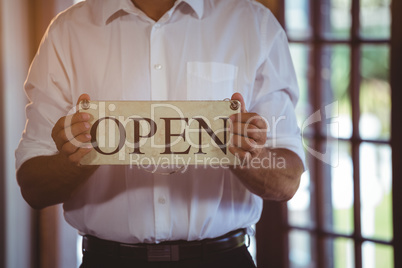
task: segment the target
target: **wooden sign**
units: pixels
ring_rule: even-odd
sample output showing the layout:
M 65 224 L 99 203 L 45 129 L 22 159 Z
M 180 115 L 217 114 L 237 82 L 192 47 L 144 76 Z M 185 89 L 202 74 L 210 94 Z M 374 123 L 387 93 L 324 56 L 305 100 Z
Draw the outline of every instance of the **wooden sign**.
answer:
M 230 140 L 230 124 L 229 116 L 240 111 L 240 103 L 236 101 L 161 101 L 157 102 L 145 101 L 90 101 L 84 100 L 79 105 L 79 111 L 92 114 L 90 133 L 92 137 L 91 143 L 94 148 L 80 163 L 84 165 L 163 165 L 169 166 L 190 165 L 233 165 L 236 157 L 230 153 L 227 147 Z

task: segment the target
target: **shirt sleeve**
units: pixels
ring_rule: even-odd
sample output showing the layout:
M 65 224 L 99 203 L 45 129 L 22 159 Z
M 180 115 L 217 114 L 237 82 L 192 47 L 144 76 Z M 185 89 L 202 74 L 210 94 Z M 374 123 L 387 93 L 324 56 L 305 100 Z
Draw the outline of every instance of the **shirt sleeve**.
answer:
M 299 156 L 305 167 L 305 154 L 302 146 L 300 129 L 297 124 L 295 109 L 299 96 L 299 89 L 289 49 L 287 38 L 285 33 L 273 15 L 268 10 L 261 24 L 261 37 L 262 62 L 258 69 L 250 104 L 250 111 L 257 113 L 263 117 L 268 124 L 268 137 L 266 145 L 270 148 L 283 148 L 291 150 Z
M 62 52 L 62 46 L 63 40 L 53 33 L 57 31 L 54 21 L 43 38 L 38 51 L 30 67 L 27 79 L 24 86 L 29 103 L 26 107 L 26 117 L 27 119 L 25 129 L 22 134 L 22 138 L 15 153 L 16 157 L 16 170 L 28 159 L 38 156 L 57 154 L 57 149 L 51 136 L 52 129 L 60 117 L 66 115 L 72 107 L 71 95 L 68 90 L 69 86 L 67 71 L 64 61 L 65 56 Z

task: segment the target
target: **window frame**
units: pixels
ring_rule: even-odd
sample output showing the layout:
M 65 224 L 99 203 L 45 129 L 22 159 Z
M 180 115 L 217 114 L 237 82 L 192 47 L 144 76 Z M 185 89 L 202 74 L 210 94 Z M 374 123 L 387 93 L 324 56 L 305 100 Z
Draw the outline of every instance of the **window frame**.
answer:
M 316 224 L 315 228 L 309 228 L 290 226 L 287 216 L 287 204 L 264 201 L 264 209 L 260 221 L 257 225 L 256 239 L 257 243 L 257 263 L 259 267 L 290 267 L 288 234 L 292 230 L 300 230 L 309 232 L 314 238 L 312 253 L 316 261 L 316 267 L 327 267 L 326 260 L 329 256 L 325 250 L 325 239 L 338 237 L 352 239 L 354 243 L 354 249 L 355 267 L 362 268 L 362 245 L 365 241 L 394 246 L 394 267 L 402 266 L 402 256 L 396 252 L 402 252 L 402 232 L 397 227 L 402 225 L 402 210 L 398 209 L 402 204 L 402 167 L 400 163 L 402 156 L 402 142 L 392 137 L 402 137 L 402 129 L 398 115 L 402 115 L 402 93 L 398 89 L 402 88 L 402 83 L 399 78 L 398 70 L 402 70 L 402 19 L 400 15 L 402 11 L 402 1 L 391 1 L 391 14 L 392 22 L 390 39 L 368 39 L 359 37 L 359 22 L 360 0 L 352 0 L 351 12 L 352 22 L 349 40 L 330 40 L 322 38 L 320 26 L 321 1 L 310 0 L 310 18 L 313 32 L 311 38 L 304 40 L 289 40 L 290 43 L 308 44 L 312 48 L 310 62 L 317 71 L 321 66 L 321 48 L 325 45 L 344 44 L 351 48 L 350 66 L 351 70 L 349 91 L 352 109 L 353 133 L 351 139 L 339 139 L 351 143 L 353 167 L 354 202 L 353 209 L 354 231 L 350 236 L 326 231 L 324 227 L 324 186 L 324 180 L 318 179 L 317 174 L 324 174 L 323 165 L 318 163 L 318 160 L 310 162 L 311 177 L 316 189 L 313 199 L 314 203 L 312 207 Z M 388 241 L 366 238 L 362 236 L 361 231 L 360 178 L 360 154 L 359 150 L 361 142 L 368 142 L 374 144 L 386 144 L 391 146 L 392 152 L 392 173 L 393 239 Z M 391 99 L 393 104 L 391 111 L 391 136 L 390 141 L 362 139 L 359 135 L 360 106 L 359 102 L 360 80 L 360 48 L 362 44 L 387 44 L 390 48 L 390 71 Z M 310 101 L 314 112 L 322 107 L 321 85 L 322 81 L 320 75 L 312 75 L 308 85 L 313 88 Z M 285 0 L 277 0 L 279 8 L 277 18 L 286 30 L 285 19 Z M 325 138 L 319 134 L 314 134 L 312 141 L 318 148 Z M 321 126 L 317 124 L 315 133 L 319 133 Z
M 402 137 L 402 128 L 400 116 L 402 115 L 402 93 L 400 89 L 402 88 L 402 81 L 400 77 L 400 70 L 402 70 L 402 18 L 400 15 L 402 11 L 402 1 L 392 1 L 391 6 L 392 17 L 391 40 L 391 64 L 390 72 L 391 92 L 392 104 L 391 111 L 391 135 L 392 157 L 393 191 L 393 214 L 394 238 L 393 240 L 394 252 L 402 252 L 402 229 L 397 227 L 402 226 L 402 167 L 401 163 L 402 155 L 402 141 L 400 137 Z M 402 267 L 402 258 L 401 254 L 394 254 L 394 267 Z

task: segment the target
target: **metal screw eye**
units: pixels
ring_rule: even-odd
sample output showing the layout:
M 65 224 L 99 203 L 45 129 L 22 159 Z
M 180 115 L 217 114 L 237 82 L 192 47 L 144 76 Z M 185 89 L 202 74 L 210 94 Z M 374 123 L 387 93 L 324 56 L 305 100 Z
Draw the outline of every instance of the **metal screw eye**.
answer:
M 240 106 L 240 102 L 236 100 L 232 100 L 234 101 L 229 101 L 231 102 L 230 107 L 232 110 L 237 110 Z
M 90 103 L 87 99 L 83 99 L 85 100 L 82 100 L 80 104 L 81 104 L 82 109 L 87 110 L 90 108 Z

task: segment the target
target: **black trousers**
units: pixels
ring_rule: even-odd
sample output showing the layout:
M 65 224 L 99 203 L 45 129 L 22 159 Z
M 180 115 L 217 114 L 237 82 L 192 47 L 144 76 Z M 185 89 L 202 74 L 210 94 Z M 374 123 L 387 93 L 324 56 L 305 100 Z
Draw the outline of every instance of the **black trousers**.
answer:
M 172 262 L 146 262 L 148 261 L 112 256 L 100 255 L 90 252 L 84 252 L 83 262 L 79 268 L 254 268 L 256 267 L 246 246 L 243 246 L 230 251 L 212 255 L 199 259 L 189 259 Z

